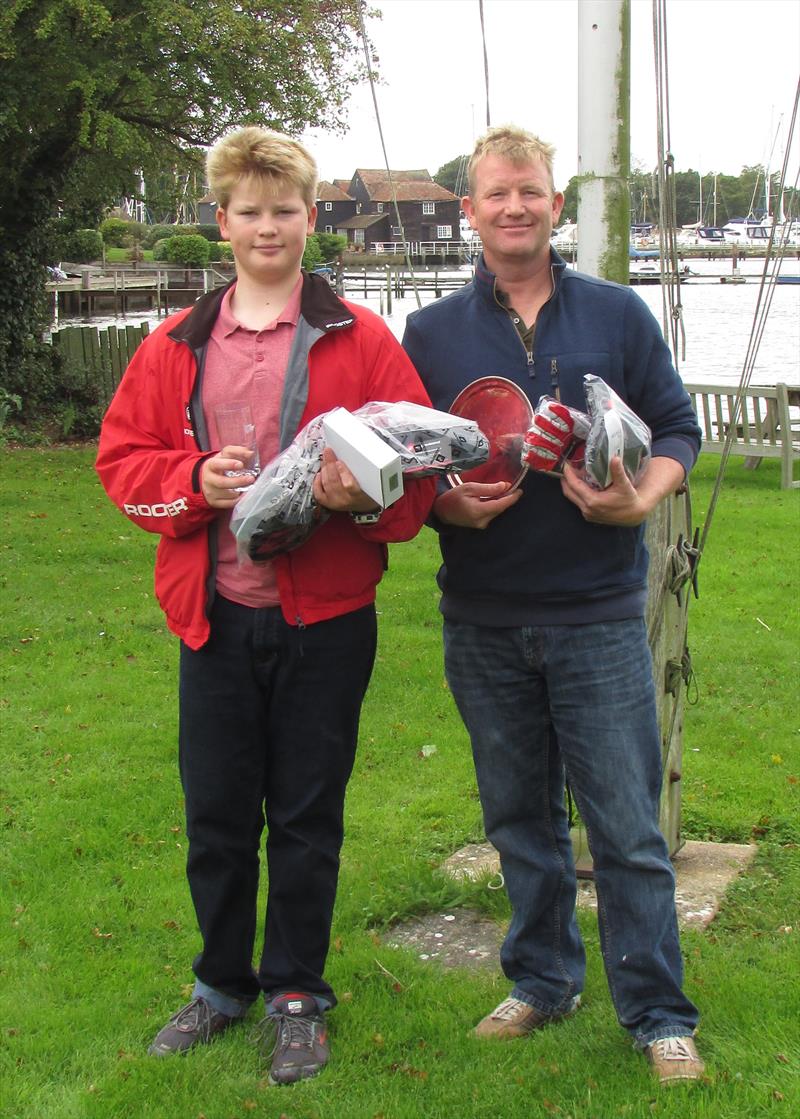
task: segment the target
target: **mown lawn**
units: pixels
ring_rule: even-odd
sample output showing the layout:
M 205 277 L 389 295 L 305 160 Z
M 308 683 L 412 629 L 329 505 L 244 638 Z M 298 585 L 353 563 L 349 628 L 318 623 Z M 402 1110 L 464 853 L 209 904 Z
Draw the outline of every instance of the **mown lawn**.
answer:
M 709 1066 L 706 1083 L 660 1090 L 614 1020 L 600 961 L 593 917 L 580 914 L 590 959 L 585 1008 L 573 1021 L 522 1043 L 476 1043 L 467 1031 L 508 989 L 498 967 L 481 972 L 446 971 L 380 939 L 391 923 L 410 914 L 468 905 L 507 919 L 505 898 L 481 884 L 458 886 L 437 871 L 444 857 L 483 836 L 467 741 L 443 681 L 433 534 L 396 548 L 380 593 L 381 643 L 347 807 L 347 831 L 329 972 L 341 1002 L 330 1018 L 335 1057 L 323 1077 L 288 1089 L 271 1088 L 248 1025 L 186 1058 L 156 1062 L 144 1052 L 155 1031 L 186 996 L 197 939 L 184 874 L 185 846 L 176 762 L 175 643 L 151 595 L 154 540 L 132 528 L 107 501 L 92 471 L 93 451 L 86 449 L 0 451 L 2 514 L 2 751 L 0 755 L 0 1116 L 7 1119 L 472 1119 L 660 1117 L 737 1119 L 800 1114 L 800 884 L 798 650 L 798 538 L 800 493 L 779 490 L 777 463 L 749 472 L 733 459 L 700 570 L 700 598 L 690 606 L 690 642 L 696 678 L 684 730 L 684 837 L 759 843 L 755 865 L 730 888 L 719 917 L 707 930 L 684 935 L 688 990 L 704 1011 L 699 1042 Z M 718 460 L 704 456 L 692 484 L 695 520 L 702 522 Z

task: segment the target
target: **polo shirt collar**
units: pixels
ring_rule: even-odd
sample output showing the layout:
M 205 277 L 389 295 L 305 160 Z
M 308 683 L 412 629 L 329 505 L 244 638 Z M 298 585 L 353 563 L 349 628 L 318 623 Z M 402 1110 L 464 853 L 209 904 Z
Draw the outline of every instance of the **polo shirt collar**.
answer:
M 274 330 L 279 324 L 289 324 L 296 327 L 300 316 L 301 295 L 303 283 L 302 274 L 298 279 L 283 310 L 277 318 L 265 326 L 261 330 Z M 248 329 L 239 322 L 233 313 L 231 306 L 232 295 L 236 287 L 235 281 L 227 290 L 222 300 L 216 325 L 223 337 L 228 337 L 239 329 L 244 330 Z

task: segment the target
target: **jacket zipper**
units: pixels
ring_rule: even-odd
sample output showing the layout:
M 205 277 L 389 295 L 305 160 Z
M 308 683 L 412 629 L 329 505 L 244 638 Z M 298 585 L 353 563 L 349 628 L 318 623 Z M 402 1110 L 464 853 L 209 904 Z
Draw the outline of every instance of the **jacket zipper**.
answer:
M 550 364 L 550 376 L 552 395 L 556 400 L 560 400 L 559 374 L 558 367 L 557 358 L 553 357 Z

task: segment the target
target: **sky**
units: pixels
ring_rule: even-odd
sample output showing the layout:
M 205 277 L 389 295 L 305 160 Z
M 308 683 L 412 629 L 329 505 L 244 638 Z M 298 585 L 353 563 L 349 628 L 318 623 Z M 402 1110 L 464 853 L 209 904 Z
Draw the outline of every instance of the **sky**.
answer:
M 777 172 L 784 158 L 800 68 L 800 0 L 666 0 L 671 145 L 676 169 L 738 174 L 744 165 L 763 164 Z M 382 11 L 382 18 L 367 20 L 367 34 L 378 58 L 381 78 L 375 93 L 391 169 L 427 168 L 432 175 L 446 162 L 469 151 L 486 126 L 486 96 L 479 0 L 371 0 L 370 7 Z M 555 186 L 563 188 L 578 169 L 577 99 L 578 83 L 577 34 L 578 0 L 483 0 L 489 75 L 489 106 L 492 125 L 515 123 L 556 145 Z M 652 0 L 631 0 L 631 154 L 633 167 L 652 171 L 658 160 Z M 384 168 L 385 162 L 368 81 L 354 88 L 347 109 L 348 132 L 342 136 L 310 129 L 303 138 L 318 161 L 321 179 L 350 178 L 355 168 Z M 789 178 L 793 182 L 800 159 L 800 145 L 795 138 L 790 153 Z

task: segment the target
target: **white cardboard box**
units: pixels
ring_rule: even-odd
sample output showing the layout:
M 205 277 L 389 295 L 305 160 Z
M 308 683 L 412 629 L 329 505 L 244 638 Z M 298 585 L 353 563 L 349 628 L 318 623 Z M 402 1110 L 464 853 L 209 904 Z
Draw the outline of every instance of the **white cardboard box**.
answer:
M 326 443 L 352 472 L 362 489 L 366 493 L 384 509 L 404 494 L 403 477 L 400 456 L 370 428 L 346 409 L 340 407 L 331 411 L 323 420 L 323 429 Z

